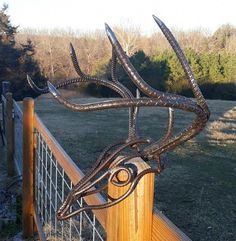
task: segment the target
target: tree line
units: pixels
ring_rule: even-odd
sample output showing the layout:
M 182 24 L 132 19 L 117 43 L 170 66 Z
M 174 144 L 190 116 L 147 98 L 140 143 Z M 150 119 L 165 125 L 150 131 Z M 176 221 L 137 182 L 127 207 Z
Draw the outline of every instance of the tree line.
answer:
M 35 79 L 39 82 L 45 81 L 44 77 L 41 73 L 37 62 L 34 57 L 35 51 L 32 41 L 28 39 L 23 43 L 16 42 L 17 27 L 13 26 L 10 21 L 10 18 L 7 14 L 8 5 L 4 5 L 0 10 L 0 92 L 1 90 L 3 81 L 11 81 L 11 90 L 13 93 L 15 99 L 19 100 L 28 95 L 35 96 L 35 93 L 31 89 L 26 82 L 26 74 L 28 73 Z
M 0 72 L 0 80 L 11 80 L 15 90 L 19 90 L 20 83 L 25 81 L 25 73 L 29 73 L 39 84 L 45 84 L 45 80 L 49 79 L 55 83 L 63 79 L 76 76 L 69 54 L 69 45 L 70 41 L 74 45 L 82 70 L 87 74 L 98 76 L 104 78 L 111 78 L 110 74 L 111 62 L 111 47 L 104 31 L 97 30 L 91 33 L 84 33 L 73 31 L 67 31 L 58 29 L 52 30 L 39 30 L 26 29 L 17 33 L 17 28 L 10 24 L 9 17 L 6 13 L 6 9 L 2 9 L 0 14 L 8 18 L 8 25 L 6 24 L 5 28 L 12 32 L 7 34 L 14 39 L 8 43 L 10 47 L 18 51 L 18 55 L 8 55 L 9 63 L 12 67 L 11 71 L 6 71 L 10 69 L 5 67 L 5 72 Z M 212 35 L 203 30 L 196 30 L 187 32 L 172 30 L 179 43 L 184 50 L 190 64 L 197 80 L 206 98 L 232 99 L 236 100 L 236 27 L 229 25 L 222 25 Z M 186 76 L 182 68 L 169 44 L 163 35 L 158 31 L 150 36 L 144 36 L 136 26 L 116 26 L 113 29 L 126 53 L 130 58 L 135 67 L 143 78 L 152 86 L 160 90 L 192 96 L 189 88 Z M 112 91 L 92 85 L 86 86 L 77 85 L 72 87 L 80 90 L 78 91 L 99 96 L 115 96 Z M 128 78 L 121 66 L 118 63 L 117 74 L 119 80 L 135 92 L 135 87 Z M 1 27 L 0 51 L 2 51 L 2 56 L 9 54 L 2 46 L 7 47 L 3 36 L 7 35 L 2 24 L 4 18 L 0 16 Z M 23 66 L 19 72 L 13 70 L 17 66 L 11 63 L 17 60 Z M 29 90 L 27 85 L 23 84 L 23 90 L 22 97 Z M 0 61 L 6 60 L 3 57 Z

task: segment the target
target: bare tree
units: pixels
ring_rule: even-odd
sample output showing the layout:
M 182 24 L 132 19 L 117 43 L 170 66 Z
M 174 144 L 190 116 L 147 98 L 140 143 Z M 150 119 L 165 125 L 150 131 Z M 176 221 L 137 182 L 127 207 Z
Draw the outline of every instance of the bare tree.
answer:
M 140 42 L 141 37 L 141 33 L 140 28 L 135 26 L 128 23 L 126 26 L 122 25 L 114 27 L 114 31 L 115 31 L 118 38 L 124 50 L 128 56 L 130 56 L 132 55 L 140 49 L 141 49 L 141 40 Z

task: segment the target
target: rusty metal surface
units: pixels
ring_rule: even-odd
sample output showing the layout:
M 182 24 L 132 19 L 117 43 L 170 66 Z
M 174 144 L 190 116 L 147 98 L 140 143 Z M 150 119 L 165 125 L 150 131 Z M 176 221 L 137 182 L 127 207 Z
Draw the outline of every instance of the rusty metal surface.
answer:
M 210 112 L 203 96 L 199 88 L 186 58 L 178 43 L 170 31 L 161 20 L 154 16 L 153 17 L 155 21 L 169 42 L 177 56 L 188 78 L 189 84 L 195 97 L 194 100 L 186 97 L 174 94 L 161 92 L 151 87 L 142 78 L 136 70 L 125 53 L 111 28 L 105 23 L 106 32 L 112 46 L 111 81 L 89 76 L 82 71 L 79 65 L 73 46 L 70 43 L 70 51 L 72 62 L 78 77 L 64 81 L 55 86 L 48 81 L 47 86 L 42 89 L 36 86 L 32 79 L 28 76 L 28 83 L 35 91 L 41 94 L 49 92 L 62 104 L 66 107 L 74 111 L 85 112 L 116 108 L 129 108 L 129 134 L 123 141 L 107 146 L 98 158 L 92 170 L 79 182 L 75 185 L 58 211 L 58 219 L 67 219 L 87 209 L 99 209 L 108 207 L 114 205 L 127 197 L 135 188 L 141 177 L 147 173 L 152 172 L 159 173 L 163 170 L 162 154 L 172 149 L 197 135 L 205 126 L 210 116 Z M 94 83 L 112 89 L 121 96 L 121 98 L 93 103 L 77 104 L 70 102 L 61 95 L 58 89 L 71 84 L 84 83 Z M 147 138 L 141 139 L 138 134 L 137 120 L 138 118 L 138 111 L 140 106 L 145 107 L 150 106 L 165 107 L 169 107 L 166 131 L 163 137 L 159 140 L 154 141 Z M 102 205 L 92 206 L 85 206 L 77 210 L 71 211 L 74 202 L 78 199 L 106 189 L 107 185 L 98 185 L 106 178 L 106 183 L 111 180 L 116 185 L 126 185 L 130 183 L 130 187 L 126 193 L 117 199 L 114 199 Z M 173 137 L 172 131 L 174 123 L 174 109 L 182 110 L 194 113 L 196 117 L 188 127 Z M 132 82 L 137 86 L 137 93 L 135 97 L 124 85 L 122 85 L 119 81 L 116 75 L 116 69 L 118 60 L 124 69 Z M 146 161 L 155 160 L 157 163 L 156 168 L 150 168 L 138 174 L 133 166 L 126 163 L 134 157 L 140 157 Z M 127 172 L 127 180 L 123 182 L 114 182 L 114 177 L 121 171 Z M 117 157 L 126 148 L 130 148 L 130 155 L 115 161 Z M 140 97 L 140 92 L 144 94 L 148 97 Z

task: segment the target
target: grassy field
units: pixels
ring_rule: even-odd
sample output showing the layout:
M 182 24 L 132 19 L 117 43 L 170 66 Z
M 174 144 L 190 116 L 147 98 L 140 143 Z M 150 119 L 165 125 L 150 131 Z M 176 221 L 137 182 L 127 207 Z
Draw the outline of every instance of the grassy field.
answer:
M 210 241 L 236 241 L 236 133 L 236 102 L 230 101 L 208 101 L 211 112 L 211 118 L 207 127 L 198 137 L 188 142 L 169 154 L 170 163 L 168 168 L 160 175 L 156 177 L 155 207 L 160 210 L 193 240 Z M 49 129 L 80 168 L 86 172 L 92 166 L 93 162 L 106 145 L 108 144 L 127 137 L 127 126 L 128 114 L 127 110 L 113 110 L 90 113 L 75 113 L 70 111 L 59 105 L 56 101 L 46 97 L 41 97 L 36 100 L 36 108 L 37 112 Z M 139 123 L 141 136 L 150 137 L 156 139 L 162 135 L 165 128 L 167 115 L 167 110 L 159 108 L 148 108 L 140 110 L 140 119 Z M 193 116 L 180 111 L 176 111 L 175 118 L 175 131 L 180 130 L 189 123 Z M 80 102 L 85 102 L 85 99 L 80 99 Z M 79 101 L 75 97 L 72 101 Z M 96 101 L 96 99 L 89 99 L 89 101 Z

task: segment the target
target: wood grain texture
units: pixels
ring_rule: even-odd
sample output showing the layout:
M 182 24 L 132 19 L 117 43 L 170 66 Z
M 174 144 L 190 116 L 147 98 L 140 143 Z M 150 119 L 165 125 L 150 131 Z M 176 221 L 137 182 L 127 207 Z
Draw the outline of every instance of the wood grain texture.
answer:
M 164 215 L 159 211 L 156 211 L 153 215 L 152 234 L 152 241 L 191 241 L 191 239 L 189 238 L 176 226 Z
M 107 241 L 144 241 L 151 240 L 152 228 L 152 215 L 153 205 L 154 183 L 154 174 L 152 173 L 147 174 L 141 179 L 133 193 L 124 200 L 118 204 L 107 209 Z M 117 198 L 126 192 L 130 185 L 123 187 L 118 187 L 109 182 L 108 187 L 108 195 L 113 198 Z M 140 158 L 136 158 L 129 161 L 136 166 L 139 172 L 150 167 Z M 121 172 L 118 179 L 125 179 L 126 174 Z
M 34 185 L 33 180 L 34 182 L 34 136 L 33 132 L 34 128 L 34 100 L 31 98 L 25 98 L 23 102 L 23 159 L 23 176 L 22 199 L 22 211 L 23 233 L 23 237 L 26 238 L 32 237 L 34 232 L 33 227 L 33 212 L 34 192 L 33 194 Z

